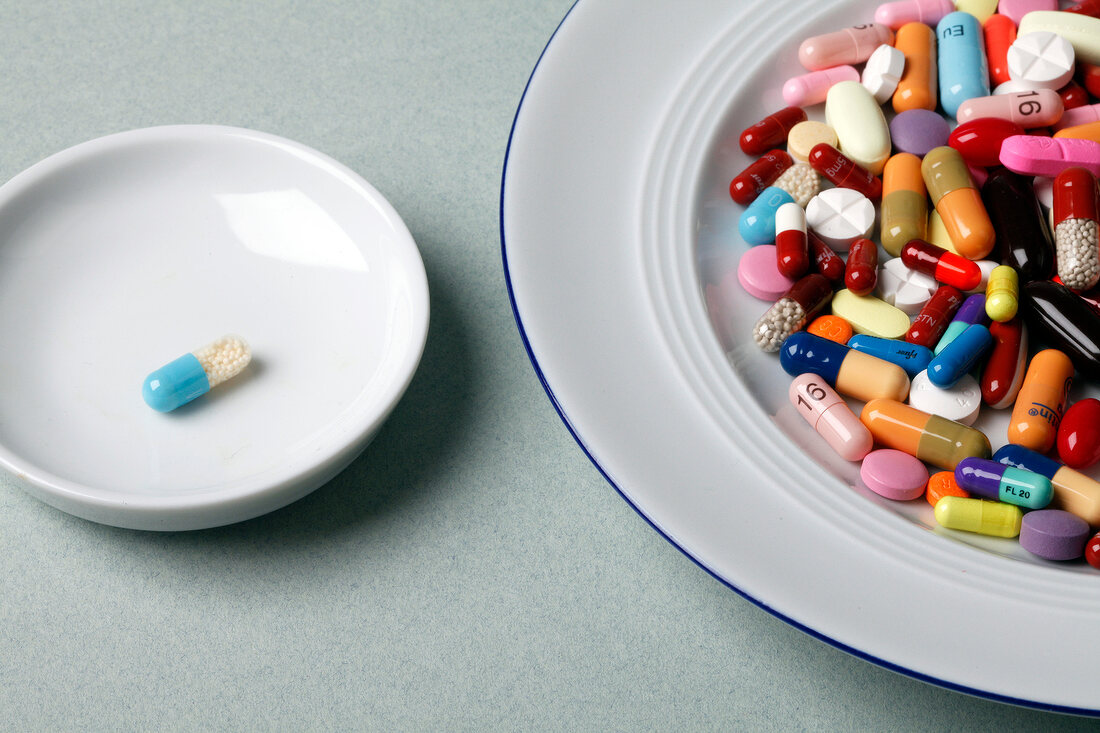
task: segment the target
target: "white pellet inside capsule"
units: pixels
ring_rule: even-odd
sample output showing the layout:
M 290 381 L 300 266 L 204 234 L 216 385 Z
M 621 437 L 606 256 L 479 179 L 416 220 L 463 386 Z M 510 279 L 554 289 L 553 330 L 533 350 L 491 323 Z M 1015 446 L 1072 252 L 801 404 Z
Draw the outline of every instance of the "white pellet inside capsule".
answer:
M 241 338 L 234 336 L 225 336 L 191 353 L 198 359 L 206 375 L 211 388 L 234 377 L 247 367 L 251 360 L 251 351 L 249 345 Z

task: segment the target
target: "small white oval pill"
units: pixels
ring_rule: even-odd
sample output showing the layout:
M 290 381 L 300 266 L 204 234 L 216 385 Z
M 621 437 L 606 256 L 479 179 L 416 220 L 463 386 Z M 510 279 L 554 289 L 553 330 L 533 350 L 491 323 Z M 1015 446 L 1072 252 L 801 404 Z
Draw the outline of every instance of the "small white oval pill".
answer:
M 979 413 L 982 402 L 981 389 L 976 379 L 967 373 L 951 389 L 942 389 L 934 385 L 928 378 L 926 371 L 922 371 L 912 379 L 909 396 L 909 404 L 919 410 L 967 425 L 972 425 Z
M 884 104 L 889 101 L 896 90 L 905 68 L 905 57 L 903 52 L 891 45 L 885 44 L 880 46 L 875 50 L 867 61 L 862 72 L 861 83 L 875 98 L 880 105 Z
M 880 269 L 878 276 L 877 293 L 881 299 L 909 315 L 917 315 L 939 287 L 935 279 L 925 274 L 907 267 L 900 258 L 894 258 L 887 261 Z
M 868 237 L 875 223 L 875 208 L 872 202 L 860 193 L 852 189 L 844 188 L 831 188 L 823 191 L 812 199 L 806 207 L 807 225 L 824 241 L 838 252 L 847 251 L 851 243 L 857 239 Z
M 1075 67 L 1075 56 L 1074 49 L 1070 42 L 1055 33 L 1048 31 L 1036 31 L 1018 36 L 1007 51 L 1007 62 L 1010 79 L 1039 85 L 1043 88 L 1060 89 L 1073 78 Z

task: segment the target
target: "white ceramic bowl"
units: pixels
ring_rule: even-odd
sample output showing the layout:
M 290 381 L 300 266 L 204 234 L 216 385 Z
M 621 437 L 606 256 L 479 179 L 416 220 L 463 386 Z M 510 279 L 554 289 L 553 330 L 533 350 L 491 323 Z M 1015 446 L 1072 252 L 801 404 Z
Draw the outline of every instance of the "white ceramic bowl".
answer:
M 140 529 L 185 530 L 232 523 L 282 507 L 324 484 L 362 451 L 400 398 L 419 363 L 427 332 L 428 292 L 423 263 L 405 224 L 379 192 L 345 166 L 301 144 L 260 132 L 219 126 L 169 126 L 118 133 L 75 146 L 38 163 L 0 187 L 0 444 L 0 461 L 32 495 L 60 509 L 97 522 Z M 141 400 L 142 379 L 156 368 L 229 332 L 247 339 L 255 360 L 240 376 L 170 414 L 156 413 Z

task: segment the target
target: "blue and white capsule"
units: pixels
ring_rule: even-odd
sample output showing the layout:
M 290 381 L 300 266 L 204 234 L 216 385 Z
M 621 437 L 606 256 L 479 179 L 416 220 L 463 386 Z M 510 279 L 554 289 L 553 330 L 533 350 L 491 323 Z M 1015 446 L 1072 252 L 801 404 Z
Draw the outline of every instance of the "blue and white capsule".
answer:
M 147 376 L 144 382 L 142 392 L 145 403 L 158 412 L 169 412 L 197 398 L 216 386 L 236 376 L 247 367 L 251 360 L 251 349 L 244 340 L 235 336 L 226 336 L 202 348 L 184 355 L 161 367 Z

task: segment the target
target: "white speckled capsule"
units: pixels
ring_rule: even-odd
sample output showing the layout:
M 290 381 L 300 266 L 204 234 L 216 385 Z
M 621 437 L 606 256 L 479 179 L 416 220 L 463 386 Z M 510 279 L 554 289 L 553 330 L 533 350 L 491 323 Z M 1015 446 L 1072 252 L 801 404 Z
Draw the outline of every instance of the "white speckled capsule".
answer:
M 150 407 L 161 412 L 171 411 L 191 401 L 240 373 L 251 362 L 251 351 L 245 340 L 232 336 L 226 336 L 193 352 L 186 354 L 154 371 L 146 379 L 143 385 L 143 398 Z
M 754 325 L 752 336 L 756 344 L 766 352 L 777 352 L 787 337 L 803 328 L 810 317 L 828 303 L 832 296 L 832 286 L 828 279 L 818 273 L 811 273 L 798 280 Z

